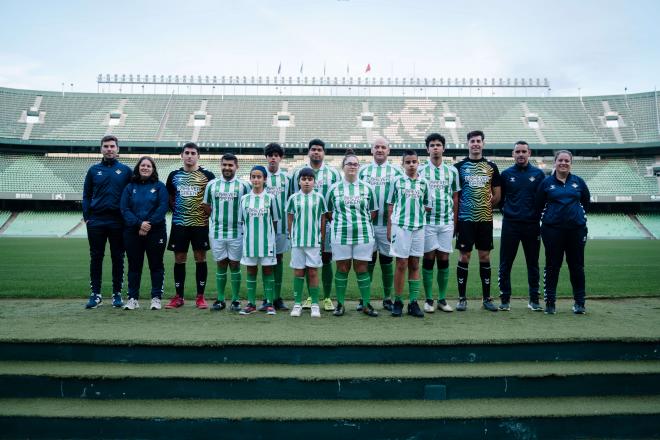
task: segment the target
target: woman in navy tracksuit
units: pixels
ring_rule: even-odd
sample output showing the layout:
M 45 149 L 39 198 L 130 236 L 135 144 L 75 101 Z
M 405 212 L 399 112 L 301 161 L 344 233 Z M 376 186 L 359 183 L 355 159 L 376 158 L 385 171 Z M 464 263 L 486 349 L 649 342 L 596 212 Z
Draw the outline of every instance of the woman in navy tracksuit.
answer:
M 124 190 L 121 200 L 121 211 L 125 222 L 124 237 L 124 243 L 129 262 L 128 279 L 128 300 L 124 308 L 128 310 L 133 310 L 139 307 L 138 301 L 140 284 L 145 252 L 147 256 L 151 277 L 151 310 L 160 310 L 163 291 L 164 277 L 164 264 L 163 260 L 167 239 L 165 215 L 168 209 L 168 194 L 165 185 L 159 180 L 155 162 L 151 157 L 144 156 L 136 163 L 131 181 Z
M 554 162 L 555 172 L 546 178 L 539 187 L 536 196 L 536 204 L 541 213 L 541 234 L 545 250 L 546 263 L 544 270 L 544 294 L 546 303 L 545 314 L 555 314 L 556 288 L 564 254 L 565 254 L 569 270 L 574 299 L 573 313 L 585 314 L 585 294 L 584 251 L 587 239 L 586 213 L 590 200 L 590 194 L 587 186 L 583 179 L 570 173 L 573 155 L 565 149 L 556 153 Z

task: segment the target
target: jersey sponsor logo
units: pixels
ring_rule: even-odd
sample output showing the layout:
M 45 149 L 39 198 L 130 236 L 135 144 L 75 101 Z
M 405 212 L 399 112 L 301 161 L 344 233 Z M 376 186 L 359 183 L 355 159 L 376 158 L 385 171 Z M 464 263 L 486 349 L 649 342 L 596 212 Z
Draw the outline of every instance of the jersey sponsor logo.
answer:
M 272 195 L 274 196 L 278 196 L 285 191 L 285 188 L 280 186 L 269 186 L 265 188 L 267 193 Z
M 434 190 L 438 189 L 442 189 L 447 186 L 449 186 L 449 182 L 448 178 L 443 180 L 432 180 L 428 181 L 428 184 L 430 188 Z
M 186 185 L 182 185 L 177 188 L 179 192 L 179 194 L 183 197 L 194 197 L 198 195 L 199 193 L 200 188 L 196 186 Z
M 469 187 L 474 188 L 483 188 L 487 185 L 490 180 L 490 176 L 468 175 L 465 176 L 465 177 Z
M 257 217 L 261 217 L 265 216 L 268 212 L 268 208 L 264 207 L 265 208 L 254 208 L 248 207 L 247 206 L 246 211 L 250 216 Z
M 406 198 L 413 198 L 417 199 L 421 197 L 422 195 L 421 191 L 416 189 L 411 189 L 403 188 L 400 190 L 402 195 Z
M 214 197 L 220 201 L 230 201 L 230 202 L 237 198 L 237 194 L 234 192 L 222 192 L 218 191 L 214 193 Z
M 390 180 L 390 178 L 386 176 L 377 177 L 375 176 L 367 176 L 366 180 L 370 185 L 374 186 L 378 186 L 387 184 Z
M 366 200 L 366 197 L 364 197 L 360 195 L 355 195 L 357 196 L 344 196 L 343 199 L 345 205 L 348 206 L 359 206 L 362 200 Z

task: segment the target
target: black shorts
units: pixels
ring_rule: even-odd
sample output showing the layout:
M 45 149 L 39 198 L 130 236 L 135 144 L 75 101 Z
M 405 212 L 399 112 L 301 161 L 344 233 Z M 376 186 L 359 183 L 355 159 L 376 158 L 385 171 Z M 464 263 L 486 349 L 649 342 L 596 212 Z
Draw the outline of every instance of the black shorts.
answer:
M 477 250 L 489 251 L 493 249 L 493 223 L 485 221 L 481 222 L 465 221 L 458 221 L 457 229 L 458 228 L 456 243 L 456 249 L 463 252 L 472 252 L 473 245 Z
M 189 246 L 191 244 L 194 251 L 201 250 L 210 250 L 209 237 L 209 231 L 208 226 L 184 226 L 172 224 L 168 245 L 168 250 L 176 252 L 188 252 Z

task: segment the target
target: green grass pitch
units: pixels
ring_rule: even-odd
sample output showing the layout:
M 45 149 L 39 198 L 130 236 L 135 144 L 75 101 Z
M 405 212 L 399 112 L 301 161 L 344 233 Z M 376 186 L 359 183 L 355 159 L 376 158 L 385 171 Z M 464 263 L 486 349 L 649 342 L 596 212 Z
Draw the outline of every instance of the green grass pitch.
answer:
M 88 294 L 89 266 L 88 245 L 86 239 L 36 238 L 13 238 L 5 237 L 0 239 L 0 253 L 2 260 L 0 267 L 0 298 L 83 298 Z M 585 258 L 587 290 L 587 296 L 654 296 L 660 294 L 660 271 L 657 266 L 660 259 L 660 242 L 647 240 L 592 240 L 587 245 Z M 521 247 L 512 274 L 513 296 L 524 297 L 527 293 L 526 271 Z M 472 257 L 468 285 L 468 297 L 479 298 L 481 290 L 476 253 Z M 165 281 L 165 298 L 173 295 L 172 269 L 174 256 L 168 250 L 165 255 L 166 274 Z M 564 297 L 571 297 L 568 269 L 563 265 L 557 294 Z M 497 241 L 492 256 L 492 296 L 497 296 L 497 270 L 499 259 L 499 244 Z M 455 272 L 457 253 L 450 256 L 450 276 L 448 299 L 457 297 Z M 292 298 L 292 275 L 286 258 L 285 276 L 283 284 L 283 297 L 289 302 Z M 186 297 L 191 298 L 194 292 L 194 266 L 191 252 L 189 256 Z M 103 292 L 106 296 L 110 290 L 110 276 L 109 249 L 106 249 Z M 372 290 L 374 298 L 382 297 L 382 287 L 380 271 L 377 265 Z M 209 271 L 207 297 L 215 296 L 215 280 L 213 263 L 209 260 Z M 357 286 L 354 273 L 350 273 L 348 295 L 349 300 L 358 298 Z M 142 282 L 142 297 L 148 297 L 149 280 L 146 262 Z M 242 298 L 245 298 L 245 276 L 242 285 Z M 540 265 L 542 270 L 544 258 L 541 249 Z M 261 295 L 261 281 L 257 291 Z

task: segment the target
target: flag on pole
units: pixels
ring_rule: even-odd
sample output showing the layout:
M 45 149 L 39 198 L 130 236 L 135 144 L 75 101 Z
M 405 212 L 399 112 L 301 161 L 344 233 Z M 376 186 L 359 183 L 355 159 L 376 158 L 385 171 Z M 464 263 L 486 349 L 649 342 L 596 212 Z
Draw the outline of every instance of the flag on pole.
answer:
M 349 64 L 347 64 L 347 68 L 346 71 L 347 75 L 350 74 Z
M 303 65 L 305 64 L 301 63 L 300 70 L 300 74 L 303 74 Z
M 371 67 L 370 63 L 368 63 L 365 70 L 365 73 L 367 73 L 371 71 Z
M 324 62 L 323 73 L 324 78 L 326 75 L 326 62 Z
M 281 66 L 282 68 L 281 62 L 280 60 L 279 66 L 277 72 L 278 75 L 280 75 L 281 71 Z

